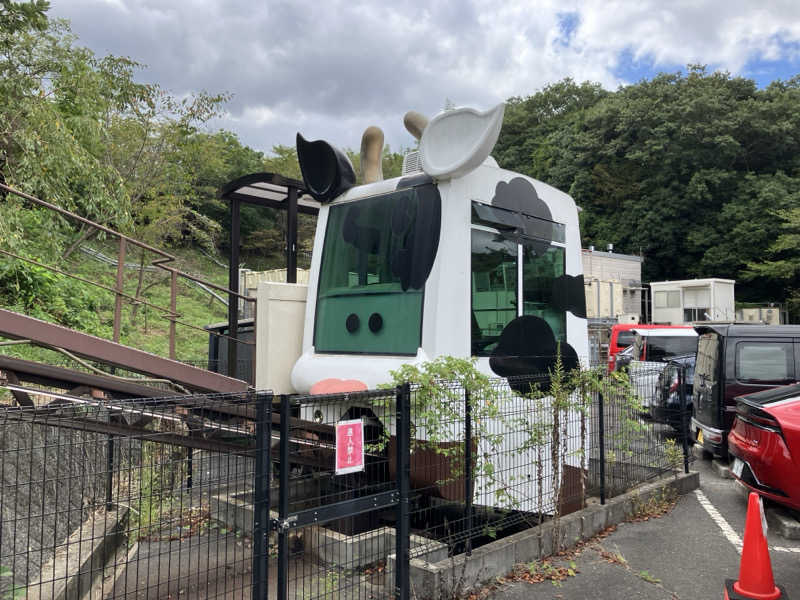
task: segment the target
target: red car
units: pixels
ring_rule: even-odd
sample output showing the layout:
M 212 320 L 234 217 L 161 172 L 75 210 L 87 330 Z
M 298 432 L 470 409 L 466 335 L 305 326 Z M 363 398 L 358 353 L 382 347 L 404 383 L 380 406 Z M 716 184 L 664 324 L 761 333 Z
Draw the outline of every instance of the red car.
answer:
M 733 459 L 731 470 L 735 477 L 749 488 L 767 498 L 796 510 L 800 510 L 800 383 L 737 397 L 736 416 L 728 438 L 728 450 Z
M 617 354 L 634 343 L 635 339 L 635 330 L 664 329 L 692 329 L 692 327 L 676 325 L 633 324 L 616 324 L 612 326 L 609 340 L 608 359 L 608 372 L 614 371 L 616 367 L 615 358 Z

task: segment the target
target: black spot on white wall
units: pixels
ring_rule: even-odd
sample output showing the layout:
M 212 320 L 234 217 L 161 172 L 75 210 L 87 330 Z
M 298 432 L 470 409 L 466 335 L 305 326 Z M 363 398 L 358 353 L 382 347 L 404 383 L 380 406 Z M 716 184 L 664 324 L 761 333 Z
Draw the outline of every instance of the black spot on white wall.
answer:
M 586 318 L 586 308 L 584 280 L 583 275 L 573 276 L 564 274 L 554 280 L 552 288 L 552 300 L 554 307 L 560 310 L 570 311 L 575 317 Z
M 545 320 L 535 316 L 527 315 L 512 320 L 502 331 L 496 347 L 490 359 L 490 368 L 498 375 L 509 378 L 509 385 L 518 392 L 530 392 L 530 382 L 535 381 L 543 392 L 549 392 L 551 383 L 549 373 L 555 366 L 560 354 L 563 369 L 566 373 L 580 366 L 576 351 L 566 341 L 558 344 L 551 328 Z
M 538 195 L 534 186 L 527 179 L 516 177 L 507 182 L 499 182 L 496 187 L 495 194 L 492 200 L 492 205 L 513 212 L 531 216 L 548 221 L 552 221 L 552 215 L 548 206 Z M 549 246 L 549 241 L 542 240 L 534 229 L 535 222 L 520 216 L 521 233 L 532 240 L 528 244 L 533 247 L 537 254 L 543 254 Z

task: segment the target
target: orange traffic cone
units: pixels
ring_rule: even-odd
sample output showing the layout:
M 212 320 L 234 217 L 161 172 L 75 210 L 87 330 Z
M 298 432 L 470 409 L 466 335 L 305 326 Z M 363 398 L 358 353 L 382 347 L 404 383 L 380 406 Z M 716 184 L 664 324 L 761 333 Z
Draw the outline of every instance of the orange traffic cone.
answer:
M 783 589 L 776 586 L 774 582 L 767 542 L 764 532 L 766 525 L 762 501 L 758 494 L 751 492 L 749 496 L 739 577 L 739 581 L 725 580 L 725 600 L 788 600 Z

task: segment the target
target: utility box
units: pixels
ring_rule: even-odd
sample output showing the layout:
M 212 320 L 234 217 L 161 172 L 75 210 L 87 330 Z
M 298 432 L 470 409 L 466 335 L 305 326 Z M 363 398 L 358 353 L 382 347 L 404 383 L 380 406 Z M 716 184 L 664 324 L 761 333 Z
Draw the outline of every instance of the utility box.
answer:
M 736 321 L 747 322 L 762 323 L 770 325 L 779 325 L 788 323 L 785 312 L 780 306 L 768 305 L 767 306 L 749 307 L 741 307 L 737 310 Z
M 714 278 L 657 282 L 650 283 L 652 307 L 652 322 L 660 324 L 682 325 L 706 321 L 733 321 L 736 317 L 734 297 L 734 280 Z
M 253 385 L 253 347 L 252 343 L 254 338 L 253 325 L 253 318 L 248 319 L 238 319 L 237 339 L 245 343 L 239 343 L 237 347 L 236 373 L 229 373 L 228 354 L 229 340 L 228 336 L 229 328 L 227 322 L 215 323 L 204 327 L 209 333 L 208 370 L 246 381 Z
M 258 284 L 257 291 L 256 346 L 256 366 L 255 387 L 259 390 L 270 390 L 277 394 L 295 393 L 290 376 L 293 366 L 301 356 L 308 285 L 280 283 L 262 281 Z
M 613 281 L 589 280 L 585 284 L 587 317 L 591 318 L 606 319 L 618 319 L 621 315 L 625 314 L 624 295 L 625 287 L 620 281 Z

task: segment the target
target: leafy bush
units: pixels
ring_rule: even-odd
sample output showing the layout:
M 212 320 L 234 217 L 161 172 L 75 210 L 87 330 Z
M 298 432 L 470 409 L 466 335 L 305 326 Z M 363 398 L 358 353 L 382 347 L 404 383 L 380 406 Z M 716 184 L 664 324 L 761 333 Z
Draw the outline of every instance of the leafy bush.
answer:
M 102 292 L 92 290 L 87 286 L 67 277 L 38 266 L 19 262 L 0 264 L 0 300 L 4 306 L 27 315 L 51 321 L 95 335 L 107 334 L 108 327 L 104 328 L 99 312 L 108 301 Z

